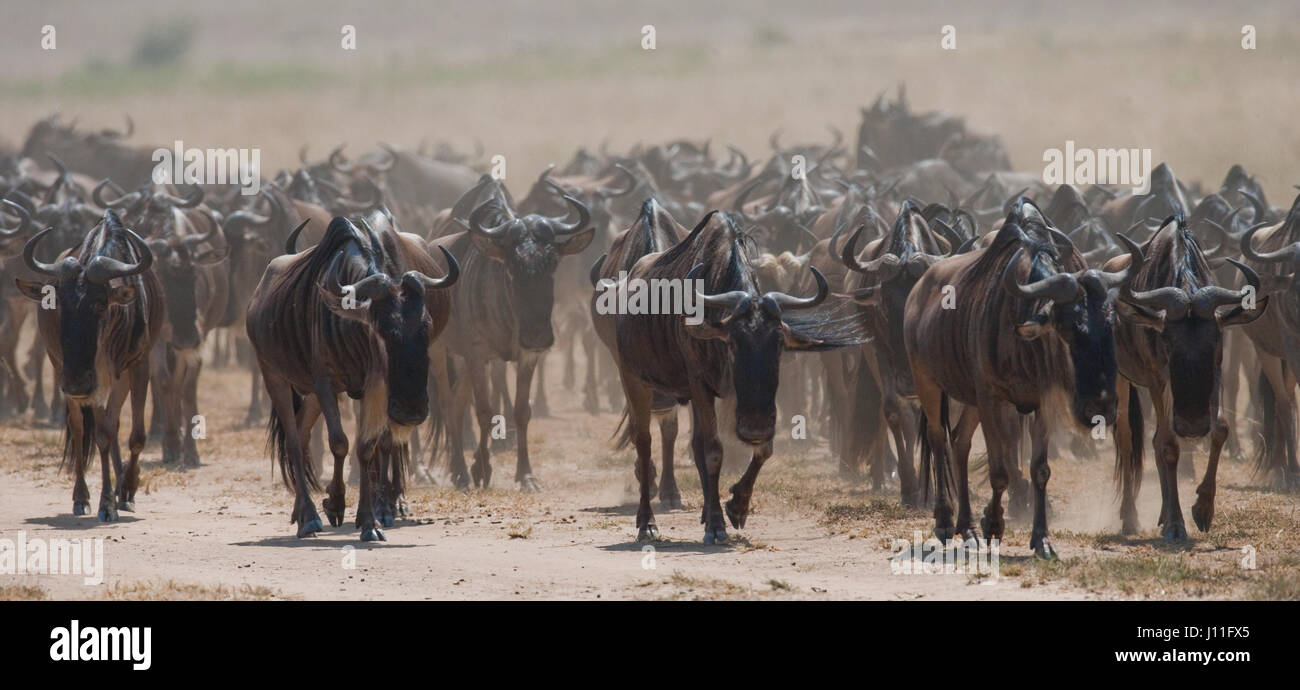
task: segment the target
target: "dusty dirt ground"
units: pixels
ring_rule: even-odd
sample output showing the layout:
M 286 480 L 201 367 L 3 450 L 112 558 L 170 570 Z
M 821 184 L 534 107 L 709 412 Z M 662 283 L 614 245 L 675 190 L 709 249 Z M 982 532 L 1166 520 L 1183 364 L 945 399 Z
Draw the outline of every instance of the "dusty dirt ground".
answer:
M 199 408 L 210 419 L 207 438 L 199 442 L 204 466 L 188 471 L 163 468 L 156 443 L 146 449 L 136 512 L 111 525 L 71 515 L 71 478 L 58 470 L 61 430 L 17 428 L 10 421 L 0 433 L 0 537 L 104 538 L 105 583 L 87 587 L 79 576 L 0 576 L 0 598 L 122 599 L 886 599 L 1294 598 L 1300 595 L 1300 563 L 1288 543 L 1300 520 L 1293 497 L 1273 493 L 1252 478 L 1245 462 L 1223 465 L 1215 529 L 1182 545 L 1167 545 L 1157 536 L 1158 484 L 1150 472 L 1140 502 L 1144 534 L 1121 539 L 1111 490 L 1109 442 L 1091 459 L 1057 459 L 1050 487 L 1053 535 L 1063 558 L 1055 563 L 1036 562 L 1028 548 L 1028 524 L 1012 523 L 1000 554 L 1000 578 L 960 574 L 893 574 L 890 567 L 893 540 L 928 534 L 933 522 L 926 511 L 900 508 L 895 490 L 876 491 L 841 480 L 813 419 L 809 440 L 782 440 L 759 479 L 750 520 L 725 546 L 704 546 L 698 520 L 701 497 L 686 445 L 688 420 L 683 416 L 676 467 L 685 508 L 656 514 L 663 538 L 650 558 L 636 539 L 632 454 L 612 450 L 608 440 L 619 420 L 611 410 L 594 417 L 581 411 L 581 397 L 558 384 L 562 362 L 551 356 L 551 418 L 535 419 L 530 436 L 543 493 L 524 494 L 512 485 L 514 452 L 494 453 L 495 483 L 490 490 L 462 493 L 448 486 L 444 459 L 435 469 L 436 485 L 416 484 L 407 493 L 412 514 L 387 531 L 388 543 L 363 545 L 352 525 L 356 487 L 349 487 L 348 524 L 299 540 L 289 522 L 291 499 L 265 453 L 263 428 L 235 429 L 245 410 L 248 375 L 235 367 L 206 375 Z M 729 487 L 744 467 L 730 453 L 722 487 Z M 1196 495 L 1190 478 L 1179 482 L 1185 511 Z M 1242 546 L 1256 549 L 1256 570 L 1241 568 Z M 985 479 L 974 474 L 978 506 L 988 499 Z M 97 463 L 89 476 L 92 496 L 97 496 Z M 1203 469 L 1204 452 L 1190 453 Z

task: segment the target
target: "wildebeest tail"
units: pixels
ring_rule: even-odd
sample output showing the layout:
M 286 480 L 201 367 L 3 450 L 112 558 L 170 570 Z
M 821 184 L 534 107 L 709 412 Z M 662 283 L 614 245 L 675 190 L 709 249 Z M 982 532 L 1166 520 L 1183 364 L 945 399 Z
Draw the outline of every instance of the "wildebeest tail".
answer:
M 287 429 L 273 405 L 268 423 L 268 447 L 279 466 L 283 482 L 292 492 L 298 483 L 297 470 L 289 459 L 287 449 Z M 315 470 L 314 463 L 308 461 L 307 439 L 303 439 L 301 451 L 304 457 L 303 465 L 306 471 L 306 480 L 310 488 L 317 490 L 321 488 Z M 291 391 L 295 419 L 303 403 L 303 398 L 295 391 Z M 293 419 L 289 423 L 296 423 Z
M 1144 419 L 1137 387 L 1129 383 L 1129 399 L 1127 412 L 1130 431 L 1129 441 L 1131 450 L 1128 454 L 1121 452 L 1119 443 L 1114 444 L 1117 452 L 1114 478 L 1117 491 L 1121 491 L 1125 483 L 1131 484 L 1135 495 L 1141 483 L 1144 460 Z
M 89 462 L 95 426 L 95 420 L 93 406 L 80 406 L 82 422 L 81 438 L 74 438 L 70 421 L 65 425 L 63 459 L 62 457 L 61 469 L 71 468 L 78 473 L 84 472 Z
M 919 434 L 920 464 L 919 474 L 922 479 L 922 492 L 923 500 L 929 501 L 932 489 L 939 488 L 951 499 L 955 493 L 951 471 L 945 472 L 943 486 L 938 488 L 939 467 L 934 457 L 934 450 L 929 442 L 928 427 L 928 418 L 923 408 L 920 415 Z M 946 393 L 942 393 L 940 403 L 940 420 L 944 442 L 949 444 L 951 437 L 951 427 L 949 409 L 949 399 Z M 951 453 L 945 453 L 946 458 Z
M 859 467 L 865 453 L 874 446 L 877 438 L 883 431 L 881 424 L 883 420 L 881 412 L 882 396 L 878 385 L 865 361 L 860 358 L 857 367 L 854 391 L 847 420 L 858 420 L 863 423 L 848 423 L 843 426 L 842 447 L 842 457 L 845 464 L 854 469 Z M 885 453 L 879 453 L 878 457 L 866 459 L 872 462 L 885 462 Z

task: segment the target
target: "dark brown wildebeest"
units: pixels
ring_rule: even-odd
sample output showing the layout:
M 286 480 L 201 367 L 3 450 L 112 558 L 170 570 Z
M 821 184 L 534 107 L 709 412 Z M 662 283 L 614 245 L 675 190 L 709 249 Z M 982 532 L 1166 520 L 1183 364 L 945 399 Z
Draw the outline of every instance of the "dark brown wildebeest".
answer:
M 42 280 L 15 279 L 25 296 L 43 305 L 48 304 L 47 286 L 53 286 L 53 308 L 37 309 L 37 324 L 67 403 L 64 461 L 71 462 L 76 474 L 73 513 L 80 516 L 89 512 L 89 493 L 84 477 L 93 441 L 100 451 L 102 485 L 98 513 L 99 521 L 116 521 L 119 510 L 133 511 L 139 471 L 138 459 L 145 442 L 144 411 L 149 375 L 148 357 L 163 323 L 164 306 L 161 286 L 151 269 L 153 255 L 143 240 L 122 224 L 115 211 L 107 210 L 102 223 L 86 236 L 80 247 L 52 264 L 34 258 L 40 242 L 51 230 L 47 228 L 30 239 L 23 250 L 24 261 Z M 118 442 L 119 412 L 129 393 L 131 399 L 132 429 L 128 443 L 130 458 L 124 469 Z
M 125 145 L 120 141 L 133 132 L 133 126 L 126 134 L 108 130 L 101 132 L 78 131 L 75 126 L 61 124 L 56 115 L 37 121 L 30 131 L 24 143 L 22 155 L 31 158 L 52 153 L 67 162 L 69 168 L 94 179 L 110 178 L 133 189 L 150 183 L 156 163 L 153 158 L 154 147 Z
M 1213 517 L 1218 459 L 1229 430 L 1220 411 L 1220 371 L 1224 328 L 1252 322 L 1263 314 L 1269 298 L 1263 295 L 1248 309 L 1242 304 L 1261 290 L 1259 276 L 1247 266 L 1229 259 L 1245 276 L 1250 290 L 1232 290 L 1213 284 L 1213 274 L 1196 239 L 1182 216 L 1171 216 L 1142 247 L 1146 260 L 1116 304 L 1120 317 L 1115 333 L 1119 372 L 1116 441 L 1116 476 L 1120 480 L 1122 533 L 1134 535 L 1139 529 L 1135 503 L 1141 480 L 1144 437 L 1141 406 L 1137 398 L 1139 386 L 1149 391 L 1156 415 L 1156 430 L 1153 441 L 1162 496 L 1160 523 L 1165 539 L 1181 540 L 1187 537 L 1177 491 L 1178 437 L 1198 438 L 1210 434 L 1210 457 L 1192 514 L 1200 531 L 1208 531 Z M 1126 256 L 1107 261 L 1105 270 L 1122 271 L 1131 260 Z M 1235 307 L 1220 313 L 1221 307 Z
M 455 283 L 460 270 L 453 256 L 443 252 L 449 268 L 444 278 L 429 277 L 439 272 L 417 236 L 399 232 L 379 213 L 371 215 L 378 229 L 365 222 L 365 234 L 342 216 L 332 220 L 321 243 L 300 253 L 281 256 L 270 263 L 249 304 L 246 325 L 273 408 L 268 431 L 285 483 L 296 493 L 292 519 L 301 538 L 323 529 L 309 492 L 319 481 L 306 463 L 304 442 L 323 413 L 336 469 L 322 505 L 332 526 L 342 525 L 345 504 L 342 468 L 350 442 L 341 425 L 338 402 L 341 393 L 362 402 L 357 437 L 361 482 L 356 523 L 363 541 L 386 540 L 381 527 L 391 527 L 403 485 L 409 433 L 428 416 L 427 380 L 430 348 L 447 323 L 450 303 L 445 288 Z M 385 469 L 391 460 L 392 478 Z
M 920 495 L 913 460 L 913 442 L 917 433 L 914 386 L 903 333 L 904 308 L 913 286 L 929 267 L 955 250 L 956 236 L 946 239 L 931 229 L 918 208 L 906 200 L 889 234 L 868 244 L 860 259 L 856 248 L 865 226 L 859 226 L 843 248 L 841 257 L 845 266 L 858 275 L 845 286 L 861 295 L 863 316 L 872 340 L 862 346 L 863 359 L 856 375 L 874 377 L 880 391 L 884 417 L 893 436 L 903 505 L 919 505 Z M 846 426 L 850 437 L 842 442 L 848 456 L 855 456 L 866 444 L 875 418 Z M 854 399 L 855 406 L 863 406 L 867 401 Z M 859 393 L 867 387 L 858 386 Z
M 945 542 L 956 534 L 973 535 L 966 468 L 970 437 L 977 423 L 985 437 L 992 497 L 981 524 L 985 538 L 1001 540 L 1004 528 L 1001 498 L 1009 483 L 1009 417 L 1035 412 L 1031 424 L 1032 453 L 1031 472 L 1034 498 L 1031 546 L 1039 557 L 1055 556 L 1047 531 L 1046 486 L 1051 473 L 1047 463 L 1049 424 L 1058 407 L 1069 406 L 1067 417 L 1084 426 L 1114 422 L 1116 414 L 1115 383 L 1117 372 L 1113 331 L 1115 298 L 1143 263 L 1140 247 L 1123 237 L 1133 262 L 1121 273 L 1108 273 L 1088 269 L 1079 254 L 1027 198 L 1016 201 L 990 246 L 937 262 L 922 276 L 907 299 L 904 321 L 904 338 L 922 411 L 921 458 L 935 469 L 935 535 Z M 950 447 L 949 399 L 965 404 L 956 437 L 960 446 Z M 955 454 L 959 508 L 955 527 L 950 499 L 950 460 Z M 953 308 L 944 308 L 948 294 Z
M 175 188 L 158 185 L 104 202 L 102 192 L 107 180 L 95 188 L 95 200 L 115 209 L 121 208 L 123 222 L 138 231 L 149 244 L 155 258 L 154 272 L 162 285 L 166 309 L 166 321 L 154 346 L 150 364 L 155 429 L 162 441 L 164 463 L 182 462 L 197 467 L 199 460 L 194 424 L 199 424 L 197 404 L 198 379 L 203 365 L 201 349 L 208 332 L 218 326 L 226 313 L 229 290 L 228 247 L 212 211 L 203 205 L 204 191 L 195 185 L 184 198 L 174 194 Z
M 785 351 L 815 351 L 861 343 L 866 337 L 853 315 L 836 318 L 824 309 L 805 317 L 786 313 L 815 308 L 829 296 L 829 286 L 818 271 L 811 269 L 818 283 L 817 294 L 803 299 L 775 291 L 760 294 L 744 239 L 734 221 L 721 210 L 707 214 L 688 236 L 669 249 L 636 257 L 629 250 L 620 263 L 633 266 L 626 279 L 605 290 L 623 291 L 643 280 L 650 287 L 676 284 L 681 310 L 663 307 L 651 314 L 619 313 L 616 327 L 617 359 L 628 404 L 628 424 L 636 451 L 640 496 L 637 520 L 639 540 L 658 536 L 650 503 L 651 467 L 649 428 L 656 394 L 691 403 L 693 417 L 691 446 L 704 495 L 702 516 L 707 544 L 726 542 L 726 519 L 739 529 L 746 523 L 755 477 L 771 453 L 776 424 L 776 398 L 781 354 Z M 715 408 L 716 398 L 735 399 L 735 435 L 753 449 L 751 461 L 723 510 L 717 491 L 722 458 Z M 598 289 L 593 309 L 607 311 L 611 296 Z M 642 239 L 631 246 L 650 251 L 657 244 Z M 683 312 L 702 317 L 692 326 Z
M 563 257 L 583 252 L 595 235 L 588 206 L 568 195 L 563 198 L 579 214 L 576 222 L 535 214 L 515 215 L 503 185 L 489 178 L 469 193 L 488 196 L 467 218 L 467 231 L 437 238 L 430 244 L 456 255 L 464 275 L 453 292 L 453 325 L 444 341 L 452 354 L 465 363 L 461 379 L 471 386 L 479 432 L 474 465 L 467 470 L 463 454 L 463 418 L 469 395 L 461 383 L 453 397 L 441 362 L 434 362 L 441 404 L 445 404 L 452 478 L 458 488 L 467 489 L 471 478 L 476 487 L 488 487 L 491 478 L 490 449 L 493 410 L 489 396 L 487 366 L 494 360 L 516 363 L 515 398 L 513 408 L 518 462 L 515 479 L 525 491 L 541 489 L 532 469 L 526 433 L 531 415 L 530 393 L 533 374 L 540 357 L 553 345 L 555 338 L 552 323 L 556 268 Z
M 590 277 L 592 286 L 598 290 L 611 281 L 616 283 L 621 272 L 631 271 L 641 257 L 663 251 L 677 244 L 689 233 L 651 197 L 643 203 L 641 214 L 633 224 L 613 240 L 608 254 L 604 255 L 593 265 Z M 678 430 L 677 399 L 657 392 L 651 404 L 651 413 L 657 420 L 661 436 L 662 469 L 658 487 L 658 497 L 663 510 L 681 509 L 681 500 L 675 479 L 674 462 L 674 445 Z M 618 316 L 598 309 L 594 296 L 589 305 L 590 316 L 597 336 L 613 357 L 615 365 L 621 370 L 617 340 Z M 632 442 L 632 428 L 625 415 L 616 447 L 621 450 Z M 649 488 L 655 484 L 653 463 L 643 465 L 638 462 L 635 472 L 639 482 L 643 471 L 650 471 Z
M 1260 318 L 1243 329 L 1255 346 L 1263 374 L 1261 408 L 1264 437 L 1258 467 L 1280 486 L 1290 489 L 1300 488 L 1300 466 L 1297 462 L 1296 387 L 1300 361 L 1300 282 L 1296 278 L 1296 269 L 1300 262 L 1300 196 L 1297 197 L 1283 221 L 1270 225 L 1266 220 L 1252 227 L 1241 237 L 1241 251 L 1248 264 L 1259 272 L 1265 283 L 1263 293 L 1273 293 L 1274 306 Z

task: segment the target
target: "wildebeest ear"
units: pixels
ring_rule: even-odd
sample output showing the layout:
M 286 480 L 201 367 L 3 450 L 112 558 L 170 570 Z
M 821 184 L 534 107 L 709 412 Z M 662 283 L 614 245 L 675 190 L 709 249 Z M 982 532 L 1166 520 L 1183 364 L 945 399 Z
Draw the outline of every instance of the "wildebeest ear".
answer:
M 1264 314 L 1270 297 L 1267 295 L 1258 299 L 1253 309 L 1247 310 L 1238 305 L 1218 318 L 1219 325 L 1221 329 L 1233 326 L 1245 325 L 1254 321 Z
M 825 344 L 822 340 L 798 333 L 787 324 L 782 321 L 781 328 L 784 339 L 784 346 L 786 350 L 794 351 L 805 350 L 814 350 L 825 349 Z
M 1021 324 L 1016 327 L 1016 332 L 1019 337 L 1025 340 L 1031 341 L 1039 338 L 1053 331 L 1050 318 L 1041 313 L 1036 315 L 1031 319 Z
M 729 336 L 726 330 L 721 325 L 705 321 L 699 324 L 685 324 L 686 333 L 694 338 L 704 340 L 719 340 L 724 342 L 729 340 Z
M 322 285 L 317 285 L 318 293 L 322 301 L 330 311 L 341 318 L 369 323 L 370 299 L 358 299 L 352 309 L 346 308 L 342 305 L 342 295 L 338 294 Z
M 135 300 L 137 296 L 136 288 L 132 285 L 122 285 L 113 288 L 109 296 L 109 303 L 113 305 L 123 305 L 128 304 Z
M 560 255 L 573 255 L 582 252 L 592 242 L 595 232 L 595 226 L 573 236 L 560 245 L 559 249 Z
M 29 299 L 39 302 L 44 298 L 43 290 L 46 284 L 38 281 L 32 281 L 19 278 L 15 278 L 15 283 L 21 294 Z
M 1165 316 L 1163 312 L 1156 312 L 1142 306 L 1130 303 L 1121 299 L 1115 302 L 1116 309 L 1121 319 L 1126 322 L 1135 325 L 1154 329 L 1158 332 L 1162 332 L 1165 324 Z
M 490 238 L 471 231 L 468 233 L 477 249 L 485 255 L 492 259 L 499 261 L 504 261 L 506 251 L 504 247 L 496 241 Z

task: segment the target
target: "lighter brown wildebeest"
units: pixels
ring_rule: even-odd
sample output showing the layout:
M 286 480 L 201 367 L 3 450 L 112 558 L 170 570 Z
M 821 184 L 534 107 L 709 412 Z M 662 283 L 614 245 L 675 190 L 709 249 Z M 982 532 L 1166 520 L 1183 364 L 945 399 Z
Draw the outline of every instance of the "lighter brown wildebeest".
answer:
M 956 534 L 973 537 L 967 470 L 969 439 L 976 425 L 984 430 L 993 495 L 980 524 L 985 538 L 1001 540 L 1004 530 L 1002 495 L 1009 485 L 1010 450 L 1015 445 L 1007 420 L 1031 413 L 1032 458 L 1030 468 L 1034 498 L 1031 546 L 1039 557 L 1056 557 L 1047 530 L 1048 432 L 1056 418 L 1068 418 L 1085 427 L 1115 422 L 1117 367 L 1114 340 L 1114 302 L 1122 288 L 1143 265 L 1141 249 L 1125 237 L 1133 262 L 1121 273 L 1108 273 L 1088 268 L 1067 238 L 1056 230 L 1029 199 L 1019 198 L 989 246 L 937 262 L 921 277 L 905 303 L 904 338 L 922 411 L 921 467 L 932 466 L 935 480 L 935 535 L 946 542 Z M 948 408 L 950 399 L 965 405 L 953 444 Z M 952 470 L 956 472 L 959 507 L 955 526 L 950 496 Z M 945 308 L 946 295 L 953 296 L 952 308 Z

